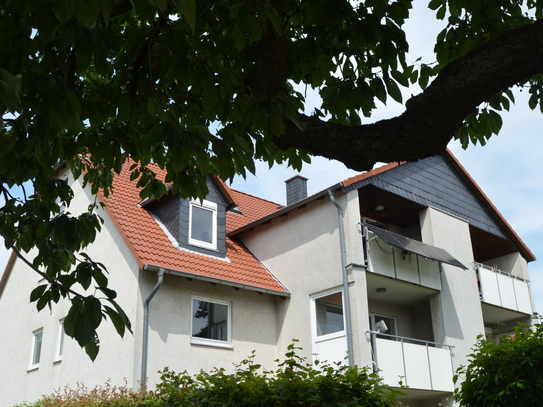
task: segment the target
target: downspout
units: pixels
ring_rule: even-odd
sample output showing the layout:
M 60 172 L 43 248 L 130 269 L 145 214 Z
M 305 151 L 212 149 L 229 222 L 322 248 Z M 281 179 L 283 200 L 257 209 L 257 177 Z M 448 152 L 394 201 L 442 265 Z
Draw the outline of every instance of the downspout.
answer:
M 158 280 L 156 285 L 151 292 L 144 302 L 144 308 L 143 331 L 142 350 L 142 354 L 141 377 L 140 384 L 142 391 L 145 391 L 147 383 L 147 369 L 148 347 L 149 316 L 150 303 L 153 297 L 163 284 L 163 280 L 165 271 L 163 268 L 159 268 L 157 272 L 158 276 Z
M 350 303 L 348 285 L 348 274 L 346 258 L 345 239 L 343 219 L 343 210 L 334 197 L 334 191 L 329 188 L 328 193 L 332 203 L 336 206 L 338 213 L 338 219 L 340 243 L 342 268 L 343 284 L 343 288 L 345 303 L 345 315 L 346 333 L 348 357 L 348 365 L 352 367 L 354 364 L 354 356 L 353 352 L 354 350 L 352 334 L 352 325 L 350 309 Z

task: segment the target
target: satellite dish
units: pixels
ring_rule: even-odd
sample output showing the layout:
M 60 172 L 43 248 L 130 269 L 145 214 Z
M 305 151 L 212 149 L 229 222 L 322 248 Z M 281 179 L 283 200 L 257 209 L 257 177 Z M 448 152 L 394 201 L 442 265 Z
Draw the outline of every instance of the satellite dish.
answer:
M 380 320 L 374 324 L 374 330 L 380 333 L 384 333 L 388 331 L 388 328 L 386 324 L 383 320 Z

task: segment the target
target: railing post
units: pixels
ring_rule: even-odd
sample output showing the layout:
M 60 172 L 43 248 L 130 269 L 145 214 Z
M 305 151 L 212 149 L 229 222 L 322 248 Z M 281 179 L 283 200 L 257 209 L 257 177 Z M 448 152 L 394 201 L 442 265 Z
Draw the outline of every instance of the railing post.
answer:
M 407 369 L 405 359 L 404 343 L 404 339 L 402 336 L 401 341 L 401 347 L 403 364 L 405 383 L 405 385 L 408 386 L 407 381 L 408 383 L 407 374 Z
M 430 389 L 433 390 L 433 386 L 432 373 L 431 363 L 430 359 L 428 342 L 426 342 L 425 347 L 426 345 L 427 361 L 429 373 L 430 383 Z
M 373 353 L 374 361 L 374 372 L 377 372 L 378 368 L 379 370 L 378 359 L 377 350 L 377 346 L 375 334 L 376 333 L 370 332 L 371 341 Z

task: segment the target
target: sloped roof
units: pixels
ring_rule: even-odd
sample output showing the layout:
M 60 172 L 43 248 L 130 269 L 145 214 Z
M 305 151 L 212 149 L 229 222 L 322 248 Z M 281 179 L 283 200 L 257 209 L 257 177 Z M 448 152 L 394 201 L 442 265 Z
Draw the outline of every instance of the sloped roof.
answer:
M 100 200 L 105 203 L 105 209 L 116 226 L 135 258 L 140 268 L 161 268 L 190 277 L 223 283 L 229 285 L 282 295 L 289 294 L 283 285 L 237 240 L 227 237 L 226 242 L 226 259 L 214 257 L 174 247 L 166 233 L 151 214 L 139 204 L 141 200 L 136 183 L 130 180 L 129 162 L 127 163 L 119 175 L 114 176 L 113 191 L 107 198 L 100 194 Z M 278 205 L 232 190 L 223 184 L 222 189 L 232 195 L 228 199 L 238 203 L 241 214 L 231 213 L 227 214 L 227 227 L 231 229 L 235 225 L 242 225 L 277 209 Z M 157 166 L 153 168 L 159 177 L 166 175 Z

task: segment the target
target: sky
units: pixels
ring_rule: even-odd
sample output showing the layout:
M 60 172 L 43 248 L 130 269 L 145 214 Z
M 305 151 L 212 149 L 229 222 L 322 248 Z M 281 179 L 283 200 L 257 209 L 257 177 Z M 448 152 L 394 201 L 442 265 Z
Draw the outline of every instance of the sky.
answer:
M 534 295 L 537 311 L 543 312 L 543 168 L 543 115 L 537 110 L 532 112 L 527 106 L 527 92 L 516 91 L 517 104 L 511 107 L 511 111 L 502 114 L 504 124 L 499 135 L 492 137 L 484 147 L 471 145 L 464 151 L 457 142 L 450 142 L 449 147 L 453 153 L 539 260 L 529 264 L 532 291 Z M 247 179 L 236 178 L 231 187 L 282 204 L 286 201 L 284 181 L 298 173 L 283 166 L 278 166 L 268 169 L 267 164 L 257 163 L 257 176 L 248 176 Z M 421 56 L 429 63 L 434 39 L 439 31 L 441 23 L 434 20 L 432 11 L 421 9 L 415 12 L 412 20 L 406 28 L 412 61 Z M 317 157 L 313 159 L 312 164 L 304 166 L 300 174 L 308 179 L 308 193 L 313 194 L 355 174 L 341 163 Z M 396 116 L 403 111 L 403 107 L 395 102 L 379 109 L 373 117 L 372 121 Z M 4 270 L 9 254 L 2 246 L 0 250 L 0 273 Z M 310 102 L 308 111 L 312 110 Z

